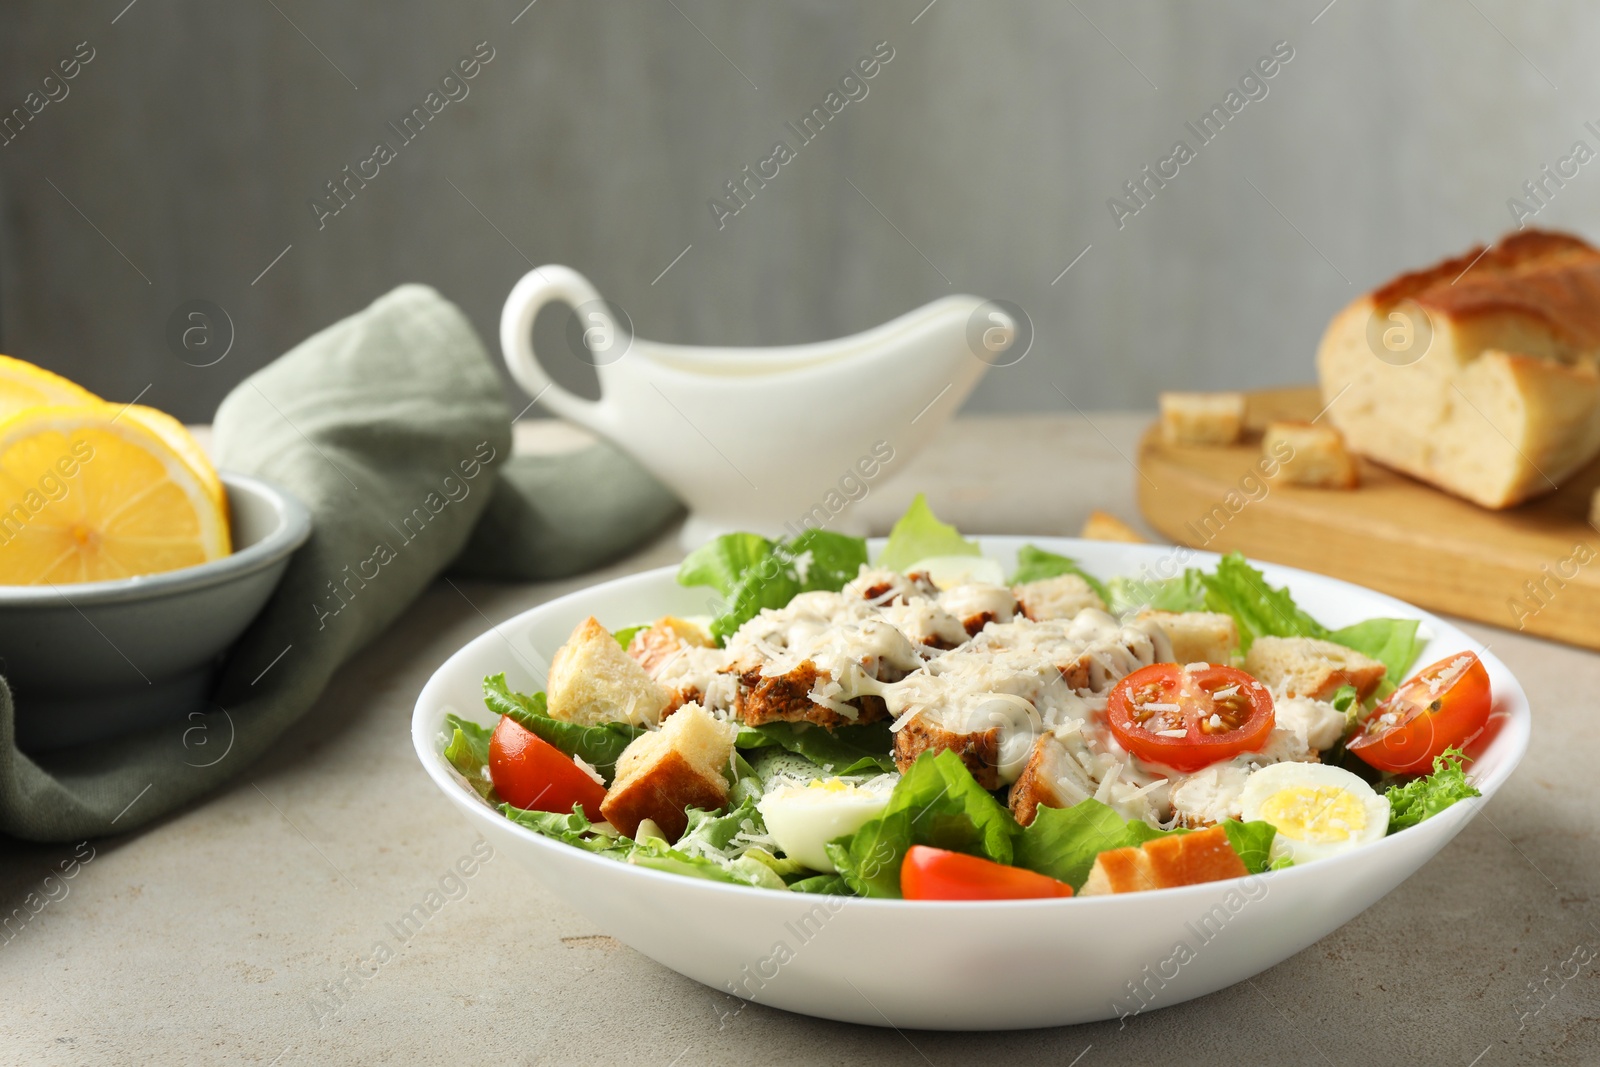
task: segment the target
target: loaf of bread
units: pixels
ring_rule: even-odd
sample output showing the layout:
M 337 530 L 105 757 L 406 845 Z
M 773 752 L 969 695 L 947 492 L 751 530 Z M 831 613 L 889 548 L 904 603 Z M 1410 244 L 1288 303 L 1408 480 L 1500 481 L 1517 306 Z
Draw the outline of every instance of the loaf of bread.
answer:
M 1328 416 L 1355 452 L 1489 508 L 1505 508 L 1549 491 L 1600 452 L 1600 251 L 1574 236 L 1531 230 L 1510 234 L 1487 250 L 1480 248 L 1422 271 L 1405 274 L 1349 305 L 1329 324 L 1318 353 L 1319 379 Z

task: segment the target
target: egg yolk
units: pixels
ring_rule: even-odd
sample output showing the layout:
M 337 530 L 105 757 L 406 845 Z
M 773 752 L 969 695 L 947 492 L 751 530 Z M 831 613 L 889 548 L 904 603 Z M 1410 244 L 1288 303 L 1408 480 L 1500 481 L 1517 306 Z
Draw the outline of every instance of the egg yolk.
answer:
M 1347 840 L 1361 833 L 1366 827 L 1366 810 L 1360 800 L 1345 790 L 1334 787 L 1302 787 L 1285 788 L 1271 795 L 1260 807 L 1260 817 L 1270 823 L 1280 832 L 1293 839 L 1315 843 L 1332 843 Z

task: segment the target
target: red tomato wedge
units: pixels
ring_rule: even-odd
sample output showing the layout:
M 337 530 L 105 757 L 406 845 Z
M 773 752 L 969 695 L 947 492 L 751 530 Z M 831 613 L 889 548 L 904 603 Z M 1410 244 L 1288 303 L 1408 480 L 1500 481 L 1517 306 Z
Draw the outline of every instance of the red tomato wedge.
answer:
M 908 851 L 901 865 L 900 879 L 902 895 L 908 900 L 987 900 L 1068 897 L 1073 895 L 1072 886 L 1042 874 L 958 852 L 914 844 Z
M 1461 747 L 1482 732 L 1491 713 L 1492 697 L 1488 672 L 1476 655 L 1465 651 L 1425 667 L 1378 705 L 1348 744 L 1348 750 L 1376 769 L 1405 773 L 1428 773 L 1434 758 L 1450 747 Z
M 1108 727 L 1122 747 L 1140 759 L 1187 773 L 1264 746 L 1275 724 L 1272 698 L 1266 688 L 1243 670 L 1225 666 L 1207 665 L 1194 668 L 1168 663 L 1147 666 L 1123 678 L 1109 694 L 1107 712 Z
M 488 764 L 492 782 L 501 798 L 515 807 L 528 810 L 570 813 L 575 804 L 582 804 L 586 816 L 593 822 L 601 821 L 600 805 L 606 794 L 606 788 L 592 778 L 569 757 L 507 716 L 502 717 L 491 738 Z

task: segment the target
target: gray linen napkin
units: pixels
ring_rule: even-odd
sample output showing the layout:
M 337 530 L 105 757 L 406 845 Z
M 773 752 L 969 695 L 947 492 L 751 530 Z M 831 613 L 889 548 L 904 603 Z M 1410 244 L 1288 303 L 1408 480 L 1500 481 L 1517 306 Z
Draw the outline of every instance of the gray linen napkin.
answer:
M 337 668 L 387 627 L 454 559 L 464 573 L 520 579 L 548 578 L 588 569 L 642 542 L 678 511 L 678 504 L 629 459 L 605 445 L 569 454 L 511 459 L 510 409 L 489 358 L 465 317 L 431 288 L 411 285 L 394 290 L 363 311 L 320 332 L 242 383 L 220 405 L 214 426 L 217 466 L 267 479 L 297 496 L 313 514 L 312 538 L 296 554 L 272 600 L 230 654 L 213 699 L 224 711 L 115 740 L 29 758 L 15 747 L 11 692 L 0 680 L 0 833 L 41 841 L 68 841 L 134 829 L 213 789 L 246 768 L 311 707 Z M 344 568 L 372 557 L 379 542 L 390 546 L 394 557 L 335 614 L 327 583 L 344 578 Z M 395 527 L 433 494 L 430 521 L 414 538 L 398 535 Z M 205 738 L 207 759 L 231 737 L 227 757 L 198 767 L 194 743 Z

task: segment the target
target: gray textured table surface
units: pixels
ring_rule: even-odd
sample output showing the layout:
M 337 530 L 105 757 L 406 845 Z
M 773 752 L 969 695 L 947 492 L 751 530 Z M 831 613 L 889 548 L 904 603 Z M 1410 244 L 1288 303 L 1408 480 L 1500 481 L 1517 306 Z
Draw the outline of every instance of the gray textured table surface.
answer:
M 1442 854 L 1398 890 L 1342 929 L 1251 982 L 1129 1022 L 998 1034 L 901 1033 L 814 1020 L 740 1002 L 675 974 L 622 946 L 556 901 L 508 857 L 495 855 L 372 975 L 357 969 L 395 921 L 429 893 L 477 840 L 416 765 L 407 730 L 414 698 L 429 674 L 460 645 L 495 623 L 563 592 L 679 558 L 672 535 L 601 574 L 539 586 L 437 583 L 386 636 L 345 668 L 307 719 L 231 787 L 139 834 L 74 848 L 0 845 L 0 911 L 49 888 L 50 901 L 0 945 L 0 1063 L 451 1063 L 742 1064 L 933 1063 L 1455 1064 L 1600 1063 L 1600 837 L 1600 726 L 1595 726 L 1600 656 L 1469 624 L 1524 681 L 1535 711 L 1533 746 L 1515 778 Z M 1127 462 L 1144 417 L 961 419 L 860 503 L 881 533 L 917 489 L 926 490 L 939 513 L 972 532 L 1073 533 L 1092 506 L 1132 517 L 1134 475 Z M 530 447 L 559 447 L 564 433 L 547 427 L 525 434 Z M 50 878 L 78 853 L 72 879 Z

